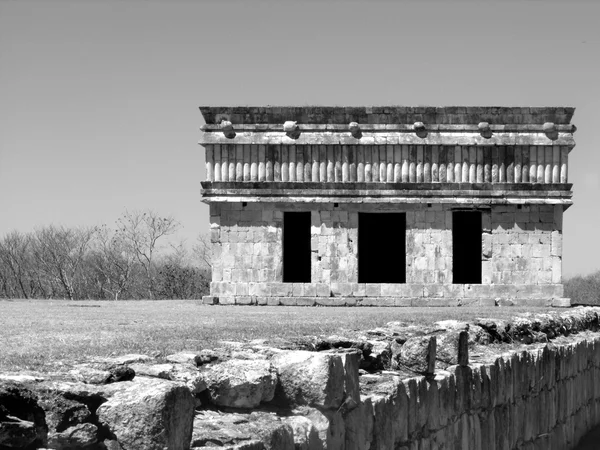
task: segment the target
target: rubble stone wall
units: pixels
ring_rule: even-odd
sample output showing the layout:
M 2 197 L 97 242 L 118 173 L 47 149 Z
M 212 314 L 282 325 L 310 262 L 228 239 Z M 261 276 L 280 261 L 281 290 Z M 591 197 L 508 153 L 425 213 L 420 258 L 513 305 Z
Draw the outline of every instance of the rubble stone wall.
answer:
M 427 448 L 466 449 L 572 449 L 588 431 L 600 423 L 600 338 L 520 352 L 500 357 L 490 364 L 472 364 L 466 367 L 456 366 L 437 372 L 434 380 L 422 377 L 386 382 L 388 393 L 361 396 L 361 403 L 370 408 L 356 408 L 345 417 L 346 429 L 362 425 L 363 429 L 352 429 L 352 435 L 368 436 L 371 429 L 373 434 L 367 445 L 348 445 L 350 440 L 346 438 L 346 449 L 398 449 L 402 450 Z
M 496 205 L 482 209 L 483 228 L 482 243 L 482 284 L 452 284 L 452 211 L 458 207 L 464 209 L 466 205 L 423 203 L 397 205 L 381 203 L 313 203 L 223 202 L 211 204 L 211 231 L 215 257 L 209 302 L 249 304 L 344 304 L 349 305 L 385 304 L 399 306 L 478 304 L 493 304 L 499 299 L 522 303 L 546 305 L 563 298 L 562 273 L 562 205 Z M 398 284 L 358 283 L 358 215 L 362 212 L 404 212 L 406 216 L 406 283 Z M 283 283 L 283 211 L 311 211 L 311 283 Z M 386 246 L 386 237 L 382 235 L 381 246 Z

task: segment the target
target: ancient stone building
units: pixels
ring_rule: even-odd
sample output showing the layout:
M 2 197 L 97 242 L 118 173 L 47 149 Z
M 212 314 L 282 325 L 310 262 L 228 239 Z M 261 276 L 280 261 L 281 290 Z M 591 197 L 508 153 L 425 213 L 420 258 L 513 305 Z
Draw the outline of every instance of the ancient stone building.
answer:
M 437 306 L 442 305 L 512 304 L 569 306 L 563 294 L 561 265 L 563 211 L 572 204 L 572 185 L 568 183 L 568 155 L 574 144 L 573 107 L 304 107 L 200 107 L 206 123 L 200 143 L 206 150 L 206 181 L 202 182 L 202 200 L 209 204 L 214 262 L 210 296 L 205 298 L 206 303 L 236 304 Z

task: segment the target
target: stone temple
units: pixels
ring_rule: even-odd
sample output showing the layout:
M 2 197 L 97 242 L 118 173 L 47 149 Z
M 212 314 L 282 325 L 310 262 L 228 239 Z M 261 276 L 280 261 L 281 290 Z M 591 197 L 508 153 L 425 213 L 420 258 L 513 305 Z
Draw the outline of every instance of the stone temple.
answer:
M 570 123 L 575 108 L 555 107 L 200 107 L 205 123 L 200 143 L 206 149 L 206 181 L 202 181 L 202 201 L 210 205 L 211 237 L 214 254 L 210 296 L 204 297 L 204 303 L 278 305 L 379 305 L 383 306 L 536 305 L 570 306 L 569 299 L 564 298 L 562 279 L 562 241 L 563 213 L 572 203 L 572 185 L 568 183 L 568 156 L 574 145 L 575 126 Z

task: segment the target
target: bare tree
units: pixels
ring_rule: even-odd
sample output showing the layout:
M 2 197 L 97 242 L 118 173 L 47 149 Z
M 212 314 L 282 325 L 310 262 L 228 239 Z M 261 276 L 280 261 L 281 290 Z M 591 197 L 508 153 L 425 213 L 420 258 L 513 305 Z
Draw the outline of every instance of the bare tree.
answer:
M 213 261 L 212 245 L 210 240 L 210 236 L 206 234 L 199 234 L 197 238 L 196 244 L 192 247 L 193 257 L 198 262 L 199 267 L 210 270 L 212 269 L 212 259 Z
M 179 223 L 172 217 L 161 217 L 156 213 L 147 209 L 146 211 L 126 211 L 118 221 L 118 231 L 124 240 L 131 249 L 137 260 L 143 268 L 148 284 L 148 294 L 150 299 L 154 298 L 155 272 L 154 261 L 159 239 L 171 235 L 177 231 L 179 227 Z
M 46 279 L 52 284 L 52 292 L 57 284 L 71 301 L 77 297 L 76 286 L 88 247 L 95 231 L 93 228 L 67 228 L 63 226 L 56 226 L 50 225 L 35 231 L 32 241 L 33 254 L 41 272 L 45 275 Z
M 7 285 L 13 285 L 13 296 L 21 297 L 26 299 L 32 297 L 32 283 L 30 283 L 31 270 L 30 245 L 30 236 L 16 231 L 12 231 L 6 235 L 0 243 L 0 262 L 4 268 L 3 272 Z
M 97 273 L 96 282 L 99 286 L 100 290 L 106 293 L 116 300 L 129 288 L 133 280 L 133 275 L 136 259 L 136 255 L 133 248 L 120 230 L 110 230 L 105 224 L 97 230 L 96 237 L 94 241 L 94 253 L 91 258 L 92 264 Z

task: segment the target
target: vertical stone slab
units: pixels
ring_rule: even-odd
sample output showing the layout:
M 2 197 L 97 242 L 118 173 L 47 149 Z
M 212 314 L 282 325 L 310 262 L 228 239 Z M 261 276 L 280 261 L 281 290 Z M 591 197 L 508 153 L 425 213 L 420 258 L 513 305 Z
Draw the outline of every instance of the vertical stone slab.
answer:
M 342 178 L 341 182 L 349 182 L 349 150 L 347 145 L 343 145 L 342 148 L 342 166 L 341 170 Z
M 454 171 L 454 165 L 455 161 L 454 156 L 454 148 L 451 146 L 444 146 L 446 156 L 447 166 L 446 164 L 447 174 L 447 182 L 451 183 L 455 182 Z
M 379 156 L 379 147 L 377 146 L 371 146 L 371 176 L 372 182 L 379 182 L 379 163 L 380 165 Z
M 552 183 L 559 183 L 560 181 L 560 155 L 561 153 L 560 146 L 553 146 L 553 152 L 552 175 Z
M 296 145 L 293 145 L 288 147 L 288 159 L 289 181 L 292 182 L 296 182 L 297 180 L 296 175 L 297 177 L 296 164 L 296 155 L 297 157 Z
M 544 179 L 544 183 L 548 184 L 552 183 L 552 174 L 553 152 L 553 146 L 545 146 L 545 160 Z
M 407 145 L 402 145 L 401 148 L 402 157 L 401 180 L 404 184 L 405 183 L 409 182 L 409 172 L 410 160 L 409 162 L 410 157 L 409 146 Z
M 568 162 L 569 148 L 566 146 L 561 146 L 561 153 L 560 160 L 561 158 L 560 164 L 561 162 L 560 177 L 560 183 L 567 183 L 568 181 Z
M 371 182 L 372 180 L 372 146 L 364 146 L 364 181 L 367 182 Z
M 492 183 L 498 183 L 499 181 L 499 148 L 494 146 L 491 150 L 492 156 L 492 174 L 491 172 L 492 179 Z
M 431 183 L 432 179 L 432 172 L 431 168 L 432 164 L 432 146 L 426 145 L 428 146 L 424 146 L 424 154 L 423 159 L 424 157 L 423 170 L 423 181 L 426 183 Z
M 466 183 L 470 182 L 469 181 L 470 161 L 469 162 L 470 157 L 470 154 L 469 147 L 466 146 L 462 148 L 462 165 L 461 182 Z
M 236 172 L 235 181 L 238 182 L 242 182 L 243 180 L 243 145 L 237 145 L 236 148 Z M 274 180 L 269 180 L 272 181 Z
M 529 146 L 523 146 L 521 147 L 522 151 L 522 177 L 521 179 L 523 183 L 528 183 L 529 181 L 530 167 L 529 169 L 530 159 L 530 151 Z
M 470 146 L 469 149 L 469 182 L 472 183 L 476 183 L 477 181 L 477 148 L 474 146 Z
M 265 151 L 266 151 L 265 158 L 265 173 L 266 181 L 272 182 L 274 178 L 273 169 L 274 158 L 273 153 L 274 153 L 273 149 L 274 145 L 267 145 Z M 237 180 L 237 163 L 236 165 L 236 182 Z
M 394 164 L 393 178 L 393 182 L 397 183 L 401 182 L 402 178 L 402 147 L 399 145 L 394 145 L 393 148 L 394 154 L 393 158 Z
M 258 181 L 258 145 L 251 145 L 250 164 L 250 180 L 255 182 Z
M 319 168 L 320 164 L 319 155 L 319 150 L 317 145 L 307 145 L 306 148 L 305 159 L 310 161 L 309 167 L 310 171 L 310 177 L 307 181 L 306 174 L 305 175 L 305 181 L 318 182 L 319 180 Z
M 456 145 L 454 148 L 454 182 L 459 184 L 462 180 L 462 149 L 460 145 Z
M 409 183 L 413 183 L 417 182 L 417 169 L 416 171 L 417 163 L 417 145 L 409 145 Z
M 221 162 L 221 145 L 216 144 L 218 145 L 214 145 L 214 181 L 218 182 L 222 181 Z
M 499 148 L 498 146 L 498 182 L 501 183 L 506 183 L 506 149 L 504 146 L 500 146 Z
M 484 151 L 483 147 L 479 146 L 475 147 L 476 151 L 476 161 L 477 159 L 476 168 L 476 182 L 479 183 L 483 183 L 484 181 Z
M 244 181 L 250 181 L 250 162 L 251 152 L 250 145 L 245 145 L 243 146 L 244 150 L 244 158 L 243 173 L 243 177 Z
M 356 145 L 356 155 L 357 177 L 357 182 L 361 183 L 365 181 L 365 167 L 364 150 L 364 146 L 360 145 Z
M 530 160 L 529 165 L 529 182 L 532 183 L 536 183 L 537 181 L 537 147 L 535 146 L 530 146 L 529 151 L 529 156 Z
M 228 145 L 221 145 L 221 181 L 225 182 L 229 181 L 229 163 L 228 159 L 229 153 Z
M 348 147 L 348 152 L 349 174 L 349 182 L 357 182 L 357 162 L 356 158 L 357 148 L 356 144 Z
M 305 164 L 310 166 L 310 161 L 305 160 L 305 147 L 307 146 L 301 145 L 296 145 L 296 182 L 302 182 L 306 181 L 305 178 Z M 310 176 L 310 169 L 309 171 L 309 178 Z
M 289 165 L 289 169 L 290 173 L 289 178 L 290 182 L 294 182 L 299 181 L 297 177 L 298 175 L 298 169 L 297 171 L 298 161 L 297 159 L 298 155 L 298 147 L 300 147 L 296 145 L 292 145 L 294 146 L 290 146 Z
M 289 180 L 289 146 L 285 145 L 281 145 L 281 181 L 286 182 L 290 181 Z
M 458 351 L 457 360 L 459 365 L 464 367 L 469 365 L 469 360 L 468 343 L 469 335 L 467 331 L 460 331 L 458 339 Z
M 514 150 L 515 165 L 514 170 L 514 182 L 517 183 L 521 183 L 522 181 L 522 146 L 516 146 Z
M 214 174 L 213 170 L 214 164 L 214 145 L 207 145 L 206 148 L 205 167 L 206 165 L 206 180 L 210 182 L 214 181 Z
M 544 183 L 544 174 L 545 162 L 544 164 L 545 156 L 545 151 L 543 146 L 538 146 L 537 149 L 537 183 Z
M 389 183 L 394 182 L 394 146 L 389 144 L 385 146 L 386 158 L 386 170 L 385 181 Z
M 439 170 L 439 183 L 446 183 L 448 179 L 447 164 L 448 161 L 447 156 L 448 154 L 446 146 L 439 146 L 438 154 Z
M 381 146 L 380 147 L 380 182 L 386 182 L 387 180 L 387 169 L 388 165 L 387 156 L 387 146 L 383 145 Z
M 327 150 L 327 177 L 326 181 L 329 182 L 334 182 L 335 180 L 335 171 L 334 150 L 334 146 L 332 145 L 328 145 L 326 146 Z
M 424 150 L 423 145 L 417 145 L 417 149 L 416 172 L 416 183 L 420 183 L 424 182 Z
M 508 146 L 506 148 L 506 158 L 505 162 L 506 170 L 506 183 L 515 183 L 515 151 L 514 147 Z
M 235 181 L 236 177 L 235 170 L 236 146 L 234 145 L 228 145 L 228 160 L 229 164 L 228 175 L 228 180 L 231 181 Z
M 334 176 L 335 182 L 341 182 L 342 180 L 342 149 L 337 144 L 334 148 L 335 168 L 335 172 Z
M 258 166 L 258 182 L 262 182 L 266 181 L 266 146 L 262 144 L 258 146 L 258 159 L 259 157 Z
M 431 147 L 431 182 L 439 182 L 439 146 L 435 145 Z
M 281 181 L 281 159 L 282 145 L 273 145 L 273 181 L 277 181 L 277 182 Z
M 319 177 L 318 181 L 322 183 L 327 181 L 328 154 L 326 145 L 318 145 L 319 157 Z
M 488 146 L 484 146 L 486 147 L 482 147 L 483 159 L 484 170 L 484 174 L 483 183 L 492 183 L 492 148 Z

